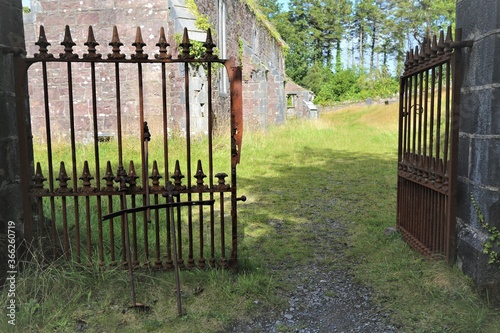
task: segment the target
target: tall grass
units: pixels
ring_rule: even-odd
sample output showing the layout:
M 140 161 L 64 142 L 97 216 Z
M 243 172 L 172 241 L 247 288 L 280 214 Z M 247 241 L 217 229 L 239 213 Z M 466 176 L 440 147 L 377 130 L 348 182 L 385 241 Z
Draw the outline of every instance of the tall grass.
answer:
M 18 323 L 13 332 L 220 332 L 232 322 L 284 309 L 288 302 L 279 298 L 280 290 L 291 290 L 284 277 L 315 258 L 316 244 L 322 241 L 322 225 L 329 220 L 341 221 L 350 234 L 339 233 L 339 244 L 329 243 L 321 248 L 321 264 L 328 268 L 350 267 L 360 282 L 372 286 L 376 301 L 391 314 L 392 320 L 405 332 L 500 332 L 500 321 L 496 312 L 478 298 L 469 280 L 456 268 L 440 261 L 429 261 L 410 249 L 398 235 L 384 236 L 384 228 L 395 225 L 397 134 L 397 107 L 373 105 L 322 114 L 319 121 L 293 121 L 284 126 L 271 128 L 264 132 L 245 132 L 241 162 L 238 168 L 238 192 L 248 197 L 247 203 L 239 203 L 239 273 L 235 275 L 223 270 L 205 270 L 183 271 L 181 275 L 184 316 L 176 317 L 174 276 L 170 273 L 142 271 L 136 273 L 137 299 L 151 308 L 149 312 L 139 313 L 128 308 L 130 295 L 127 273 L 118 269 L 82 266 L 67 262 L 48 265 L 32 261 L 18 278 Z M 13 331 L 1 316 L 0 332 Z M 4 309 L 8 300 L 4 291 L 0 298 L 0 306 Z

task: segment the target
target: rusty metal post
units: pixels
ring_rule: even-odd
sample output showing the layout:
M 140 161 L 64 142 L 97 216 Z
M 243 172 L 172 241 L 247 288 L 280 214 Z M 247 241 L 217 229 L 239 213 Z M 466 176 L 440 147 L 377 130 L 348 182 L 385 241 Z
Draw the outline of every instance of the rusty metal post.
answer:
M 119 190 L 121 191 L 120 201 L 121 199 L 121 210 L 124 211 L 124 223 L 125 243 L 125 247 L 124 251 L 126 252 L 127 263 L 129 275 L 129 279 L 132 301 L 132 307 L 136 307 L 137 303 L 136 298 L 133 267 L 131 255 L 130 242 L 128 220 L 127 206 L 127 202 L 126 193 L 128 189 L 127 184 L 127 180 L 128 176 L 125 176 L 125 172 L 121 166 L 114 181 L 120 184 Z
M 176 238 L 176 234 L 174 212 L 174 198 L 178 193 L 175 188 L 171 181 L 168 181 L 165 187 L 165 192 L 164 190 L 163 196 L 167 198 L 167 203 L 169 204 L 170 218 L 172 220 L 168 221 L 171 225 L 173 248 L 173 258 L 175 271 L 176 289 L 177 302 L 178 316 L 182 316 L 182 310 L 181 293 L 179 273 L 179 266 L 177 250 Z

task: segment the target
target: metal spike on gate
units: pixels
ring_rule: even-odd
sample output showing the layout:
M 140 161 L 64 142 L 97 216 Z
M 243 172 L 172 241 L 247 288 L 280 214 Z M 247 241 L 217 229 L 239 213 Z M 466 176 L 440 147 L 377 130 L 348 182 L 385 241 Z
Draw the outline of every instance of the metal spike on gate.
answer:
M 65 35 L 63 41 L 59 44 L 64 46 L 64 53 L 60 53 L 59 58 L 64 59 L 74 59 L 78 58 L 78 54 L 74 54 L 73 51 L 73 47 L 77 44 L 73 42 L 71 35 L 70 29 L 68 25 L 66 25 L 65 30 Z
M 120 47 L 124 45 L 121 43 L 119 38 L 118 31 L 116 26 L 113 26 L 113 33 L 111 43 L 110 41 L 109 46 L 112 46 L 112 53 L 108 54 L 108 59 L 123 59 L 127 56 L 125 54 L 121 54 Z
M 66 171 L 64 162 L 62 161 L 61 160 L 60 167 L 60 171 L 58 176 L 55 180 L 59 181 L 59 188 L 55 191 L 59 193 L 65 193 L 70 192 L 73 190 L 72 189 L 68 187 L 68 182 L 71 178 L 68 176 Z
M 158 168 L 157 162 L 158 161 L 154 160 L 151 174 L 152 175 L 148 177 L 152 180 L 152 184 L 151 189 L 154 191 L 159 191 L 164 189 L 163 186 L 160 185 L 160 179 L 163 178 L 161 174 L 159 173 Z
M 107 161 L 107 163 L 105 175 L 102 179 L 106 181 L 106 186 L 105 191 L 107 192 L 111 192 L 115 191 L 114 183 L 113 182 L 115 178 L 115 177 L 112 171 L 111 162 L 109 161 Z
M 84 54 L 82 58 L 89 59 L 99 59 L 103 56 L 102 55 L 96 52 L 96 48 L 99 44 L 95 39 L 92 26 L 89 26 L 88 33 L 87 41 L 83 44 L 88 47 L 88 54 Z
M 444 54 L 445 43 L 444 40 L 444 33 L 441 29 L 439 39 L 437 46 L 437 55 L 441 55 Z
M 51 45 L 47 40 L 45 33 L 45 30 L 43 25 L 40 26 L 39 38 L 35 45 L 39 46 L 39 53 L 34 53 L 34 58 L 47 59 L 49 59 L 54 58 L 53 54 L 49 53 L 47 47 Z
M 436 35 L 433 35 L 431 46 L 431 58 L 436 58 L 437 54 L 437 39 Z
M 192 59 L 195 57 L 190 54 L 190 48 L 192 47 L 192 43 L 191 45 L 188 35 L 188 31 L 187 28 L 184 28 L 184 31 L 182 43 L 181 42 L 179 46 L 182 48 L 182 51 L 178 58 L 181 59 Z
M 142 33 L 140 27 L 137 27 L 136 34 L 136 38 L 132 46 L 135 46 L 135 54 L 132 54 L 131 57 L 133 59 L 146 59 L 148 58 L 148 54 L 144 52 L 143 47 L 147 45 L 143 41 Z
M 48 192 L 48 189 L 44 189 L 44 185 L 43 183 L 48 179 L 43 176 L 43 175 L 40 162 L 37 162 L 35 174 L 32 178 L 33 182 L 34 182 L 33 189 L 34 192 L 39 193 Z
M 213 53 L 213 49 L 216 45 L 213 42 L 211 31 L 210 27 L 207 31 L 207 35 L 205 43 L 203 45 L 206 49 L 205 54 L 203 57 L 203 59 L 207 60 L 211 60 L 219 58 L 215 55 Z
M 159 54 L 155 54 L 155 58 L 158 59 L 170 59 L 172 58 L 171 54 L 168 53 L 167 48 L 167 47 L 171 45 L 167 42 L 165 35 L 164 27 L 161 27 L 160 32 L 159 42 L 155 45 L 160 48 L 159 50 Z

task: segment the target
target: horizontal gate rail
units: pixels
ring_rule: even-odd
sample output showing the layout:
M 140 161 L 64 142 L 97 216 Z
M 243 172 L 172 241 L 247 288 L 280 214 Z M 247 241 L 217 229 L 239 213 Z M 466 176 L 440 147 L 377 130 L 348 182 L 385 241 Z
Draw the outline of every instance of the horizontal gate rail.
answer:
M 456 41 L 452 39 L 450 27 L 445 35 L 441 30 L 439 38 L 426 39 L 422 45 L 407 53 L 404 72 L 400 79 L 399 135 L 398 152 L 398 178 L 397 227 L 410 245 L 427 256 L 444 256 L 451 262 L 455 258 L 455 205 L 459 112 L 461 75 L 459 52 L 453 49 L 467 45 L 461 41 L 460 29 L 456 34 Z
M 43 140 L 33 145 L 44 145 L 43 153 L 35 153 L 35 166 L 30 160 L 30 144 L 21 147 L 25 155 L 21 163 L 24 174 L 33 176 L 23 179 L 26 239 L 41 246 L 45 254 L 53 259 L 61 257 L 84 264 L 117 265 L 127 266 L 124 227 L 125 221 L 130 221 L 133 266 L 160 269 L 173 269 L 172 233 L 169 222 L 173 210 L 176 225 L 178 264 L 188 268 L 220 267 L 237 268 L 237 201 L 246 199 L 237 197 L 236 166 L 239 162 L 242 134 L 241 68 L 236 67 L 233 60 L 218 59 L 214 52 L 214 45 L 209 29 L 204 46 L 206 50 L 198 59 L 191 55 L 191 42 L 185 29 L 178 57 L 174 58 L 169 54 L 164 29 L 160 30 L 157 54 L 152 58 L 146 53 L 141 31 L 138 27 L 134 42 L 135 52 L 128 57 L 120 51 L 121 43 L 115 25 L 110 45 L 113 50 L 106 56 L 99 54 L 92 27 L 88 31 L 85 54 L 81 56 L 73 52 L 74 43 L 67 25 L 63 42 L 64 51 L 57 57 L 48 52 L 49 43 L 42 25 L 38 41 L 39 51 L 32 57 L 17 56 L 15 60 L 16 90 L 23 91 L 29 83 L 28 77 L 37 76 L 41 81 L 40 86 L 30 87 L 44 92 L 42 100 L 29 102 L 39 106 L 44 121 Z M 231 92 L 229 109 L 230 119 L 224 162 L 215 159 L 214 154 L 214 76 L 211 69 L 215 63 L 224 66 L 228 72 Z M 207 95 L 203 101 L 208 118 L 205 139 L 192 138 L 192 117 L 190 93 L 193 89 L 190 73 L 203 70 L 206 76 Z M 86 105 L 88 136 L 87 143 L 83 143 L 76 117 L 82 99 Z M 147 106 L 147 89 L 154 90 L 159 101 L 153 105 L 160 111 L 161 119 L 148 122 L 151 112 Z M 100 119 L 106 117 L 115 119 L 113 137 L 106 135 Z M 170 80 L 171 66 L 178 66 L 184 75 L 182 85 Z M 114 100 L 113 115 L 105 112 L 101 97 L 112 94 Z M 163 195 L 170 178 L 175 190 L 174 203 L 169 203 Z M 169 132 L 174 121 L 184 123 L 184 132 L 176 135 Z M 84 92 L 77 81 L 78 75 L 85 75 L 91 93 Z M 19 101 L 17 107 L 19 123 L 24 119 L 26 105 Z M 129 86 L 134 86 L 133 93 L 138 95 L 136 104 L 124 100 L 130 93 Z M 53 95 L 67 93 L 66 105 L 57 104 Z M 181 102 L 181 113 L 170 105 L 174 99 Z M 153 77 L 154 87 L 145 80 L 147 76 Z M 228 208 L 231 212 L 230 223 L 226 221 Z M 109 78 L 100 82 L 99 74 Z M 59 123 L 68 119 L 62 129 Z M 228 174 L 219 168 L 230 168 Z M 121 203 L 129 208 L 121 211 Z M 29 69 L 38 64 L 34 73 Z M 126 202 L 120 201 L 125 192 Z M 161 142 L 152 148 L 151 143 Z

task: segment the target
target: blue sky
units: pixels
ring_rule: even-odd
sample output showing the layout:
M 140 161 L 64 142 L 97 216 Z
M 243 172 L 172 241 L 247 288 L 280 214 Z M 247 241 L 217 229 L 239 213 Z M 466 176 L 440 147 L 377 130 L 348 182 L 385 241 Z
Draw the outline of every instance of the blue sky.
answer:
M 276 2 L 283 4 L 283 9 L 286 10 L 288 5 L 288 0 L 279 0 Z

